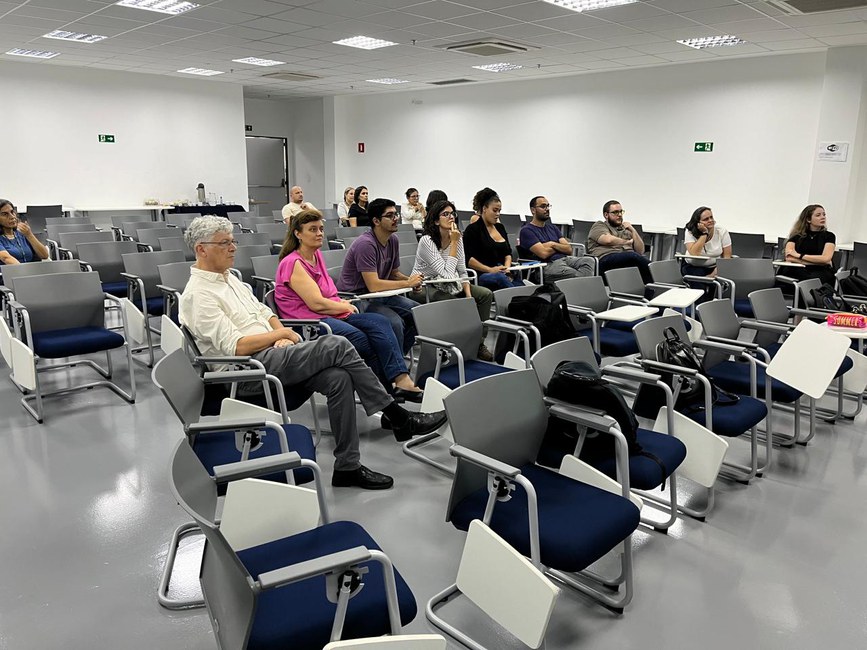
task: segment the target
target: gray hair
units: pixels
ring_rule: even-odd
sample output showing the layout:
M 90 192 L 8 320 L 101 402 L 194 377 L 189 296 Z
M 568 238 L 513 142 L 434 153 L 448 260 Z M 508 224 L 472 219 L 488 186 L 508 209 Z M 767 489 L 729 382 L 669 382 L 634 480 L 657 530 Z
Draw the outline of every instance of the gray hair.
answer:
M 208 215 L 195 218 L 187 228 L 184 234 L 185 241 L 191 250 L 195 251 L 195 247 L 199 242 L 211 240 L 216 233 L 224 233 L 231 234 L 233 231 L 233 224 L 226 218 Z

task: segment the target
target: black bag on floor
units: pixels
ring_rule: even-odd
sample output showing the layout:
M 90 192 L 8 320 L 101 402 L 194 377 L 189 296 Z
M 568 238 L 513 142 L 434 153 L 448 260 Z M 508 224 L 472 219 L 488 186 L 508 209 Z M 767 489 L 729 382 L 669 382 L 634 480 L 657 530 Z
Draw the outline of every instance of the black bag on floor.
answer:
M 530 322 L 540 331 L 542 347 L 547 345 L 574 337 L 575 332 L 571 325 L 565 296 L 554 285 L 546 284 L 538 287 L 531 296 L 516 296 L 510 302 L 507 311 L 509 317 Z
M 583 361 L 562 361 L 557 367 L 547 386 L 546 396 L 568 403 L 600 410 L 617 421 L 626 440 L 629 456 L 644 456 L 659 464 L 663 483 L 668 473 L 661 459 L 643 449 L 637 439 L 638 422 L 619 389 L 603 379 L 598 369 Z M 588 431 L 578 457 L 590 463 L 614 457 L 616 448 L 614 438 L 606 434 Z M 565 453 L 573 453 L 577 439 L 574 425 L 551 418 L 546 436 L 545 443 L 562 452 L 557 460 L 557 466 Z

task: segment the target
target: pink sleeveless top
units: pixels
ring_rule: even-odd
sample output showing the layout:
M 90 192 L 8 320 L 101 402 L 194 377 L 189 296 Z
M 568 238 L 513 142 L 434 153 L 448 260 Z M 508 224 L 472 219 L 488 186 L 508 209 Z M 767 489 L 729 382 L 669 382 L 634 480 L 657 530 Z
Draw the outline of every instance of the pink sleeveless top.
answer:
M 300 262 L 304 269 L 316 283 L 324 297 L 328 299 L 338 299 L 337 289 L 332 279 L 328 274 L 320 250 L 315 251 L 315 265 L 310 264 L 295 250 L 279 262 L 275 278 L 275 300 L 279 318 L 319 319 L 327 317 L 313 311 L 309 308 L 303 300 L 289 285 L 292 274 L 296 266 L 296 262 Z

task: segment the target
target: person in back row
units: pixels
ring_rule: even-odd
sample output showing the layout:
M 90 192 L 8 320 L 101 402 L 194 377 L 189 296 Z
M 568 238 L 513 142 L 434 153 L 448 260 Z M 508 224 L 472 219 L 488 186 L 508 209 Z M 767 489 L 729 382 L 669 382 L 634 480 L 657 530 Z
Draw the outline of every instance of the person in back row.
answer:
M 303 210 L 311 209 L 316 211 L 316 207 L 312 203 L 304 201 L 303 189 L 299 186 L 293 186 L 290 191 L 290 202 L 283 207 L 282 212 L 283 221 L 288 225 L 291 218 Z
M 48 248 L 35 236 L 27 223 L 19 220 L 15 206 L 8 200 L 0 198 L 0 242 L 0 265 L 11 265 L 47 259 L 49 255 Z
M 532 220 L 523 225 L 519 233 L 518 247 L 521 254 L 547 263 L 544 273 L 545 282 L 554 282 L 561 279 L 592 276 L 594 267 L 592 259 L 588 257 L 577 257 L 572 254 L 572 245 L 562 234 L 559 228 L 550 222 L 550 213 L 551 205 L 544 196 L 535 196 L 529 204 Z
M 360 487 L 364 489 L 385 489 L 392 486 L 393 478 L 361 466 L 354 396 L 357 392 L 367 415 L 380 411 L 389 418 L 395 438 L 400 441 L 437 430 L 447 420 L 443 412 L 429 414 L 411 413 L 402 408 L 386 392 L 376 377 L 345 338 L 337 336 L 324 336 L 305 343 L 293 330 L 284 327 L 272 312 L 255 298 L 248 288 L 230 273 L 236 249 L 232 231 L 233 225 L 225 218 L 206 216 L 193 219 L 184 236 L 186 242 L 197 256 L 189 281 L 180 299 L 179 321 L 190 330 L 204 357 L 250 355 L 259 361 L 286 386 L 300 385 L 327 396 L 330 426 L 335 438 L 333 485 L 337 487 Z M 261 391 L 261 382 L 251 382 L 239 385 L 240 396 Z M 209 364 L 218 370 L 223 368 L 220 364 Z
M 687 255 L 697 255 L 701 258 L 684 257 L 681 262 L 681 270 L 683 275 L 693 275 L 715 277 L 717 272 L 716 264 L 719 258 L 732 258 L 732 248 L 731 237 L 725 229 L 716 224 L 711 208 L 702 205 L 694 211 L 690 219 L 685 226 L 684 242 Z
M 645 284 L 652 282 L 648 259 L 643 255 L 645 249 L 643 240 L 629 222 L 624 222 L 625 211 L 619 201 L 611 200 L 605 203 L 602 210 L 604 219 L 597 222 L 592 226 L 587 239 L 587 253 L 599 259 L 599 273 L 604 276 L 605 271 L 618 268 L 637 267 Z
M 820 279 L 823 284 L 835 285 L 835 274 L 833 264 L 833 256 L 836 249 L 836 236 L 826 228 L 826 214 L 822 205 L 812 204 L 804 207 L 793 226 L 785 246 L 785 261 L 803 264 L 804 268 L 789 267 L 785 268 L 785 275 L 792 277 L 799 281 L 814 278 Z
M 399 242 L 395 234 L 402 217 L 396 211 L 396 203 L 390 199 L 378 198 L 369 203 L 368 213 L 372 228 L 353 242 L 347 252 L 337 284 L 340 291 L 358 294 L 388 291 L 398 289 L 412 289 L 409 293 L 358 301 L 359 309 L 364 312 L 380 314 L 388 319 L 405 355 L 412 346 L 417 333 L 411 309 L 425 299 L 421 287 L 422 277 L 417 274 L 408 276 L 400 271 Z
M 474 298 L 481 322 L 489 320 L 493 296 L 492 292 L 487 288 L 472 284 L 468 281 L 461 233 L 455 222 L 455 205 L 448 201 L 441 201 L 434 204 L 425 218 L 425 235 L 420 238 L 412 275 L 418 275 L 426 279 L 451 280 L 437 285 L 430 295 L 430 299 L 434 301 L 463 297 Z M 485 361 L 493 361 L 493 355 L 483 341 L 478 348 L 478 359 Z

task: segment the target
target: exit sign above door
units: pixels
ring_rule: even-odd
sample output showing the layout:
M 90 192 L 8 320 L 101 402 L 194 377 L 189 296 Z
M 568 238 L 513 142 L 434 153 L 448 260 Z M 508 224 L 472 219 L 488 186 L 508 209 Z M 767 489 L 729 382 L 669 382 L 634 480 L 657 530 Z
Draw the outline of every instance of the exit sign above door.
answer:
M 115 135 L 107 134 L 99 134 L 98 138 L 100 143 L 115 143 Z
M 694 145 L 694 152 L 712 152 L 714 147 L 714 142 L 696 142 Z

